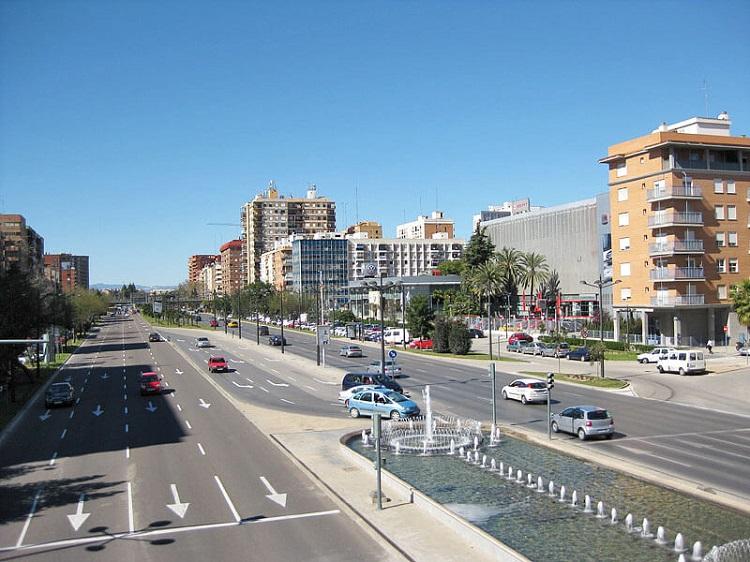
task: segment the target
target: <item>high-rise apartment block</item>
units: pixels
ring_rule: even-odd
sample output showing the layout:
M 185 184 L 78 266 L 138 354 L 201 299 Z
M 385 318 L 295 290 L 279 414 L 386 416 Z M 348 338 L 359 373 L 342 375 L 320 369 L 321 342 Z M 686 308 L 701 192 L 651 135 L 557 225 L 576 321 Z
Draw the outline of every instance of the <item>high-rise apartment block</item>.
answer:
M 383 238 L 382 224 L 374 221 L 361 221 L 353 225 L 349 226 L 344 232 L 346 237 L 357 238 Z
M 418 216 L 416 220 L 411 222 L 405 223 L 397 226 L 397 233 L 396 237 L 400 239 L 431 239 L 435 238 L 452 239 L 454 236 L 454 221 L 444 217 L 442 211 L 435 211 L 429 216 Z
M 204 267 L 212 263 L 216 260 L 217 255 L 192 255 L 188 260 L 188 282 L 193 283 L 198 282 L 202 271 Z
M 260 260 L 263 253 L 274 249 L 276 243 L 283 241 L 293 234 L 310 235 L 317 233 L 334 231 L 336 226 L 335 202 L 327 198 L 318 196 L 316 186 L 311 185 L 304 198 L 285 197 L 280 194 L 272 181 L 267 190 L 242 207 L 241 216 L 243 249 L 242 272 L 244 283 L 250 283 L 260 280 Z
M 15 264 L 23 271 L 42 277 L 44 272 L 43 256 L 44 252 L 44 239 L 28 226 L 24 217 L 18 214 L 0 214 L 0 270 L 5 270 Z
M 225 294 L 231 295 L 237 293 L 243 285 L 241 274 L 241 266 L 243 243 L 240 239 L 227 242 L 220 247 L 220 251 L 222 267 L 223 290 Z
M 213 298 L 214 295 L 219 296 L 224 296 L 224 291 L 222 269 L 222 262 L 221 255 L 218 255 L 213 262 L 209 263 L 202 269 L 197 282 L 202 293 L 202 298 L 207 299 Z
M 291 288 L 296 292 L 315 295 L 322 288 L 322 296 L 325 308 L 337 308 L 346 304 L 348 300 L 346 288 L 348 284 L 348 259 L 349 241 L 334 233 L 326 234 L 322 233 L 310 238 L 294 238 L 291 243 Z
M 275 248 L 261 255 L 261 262 L 260 281 L 273 285 L 277 290 L 281 290 L 292 282 L 288 279 L 291 269 L 291 264 L 292 246 L 291 242 L 281 243 Z
M 377 269 L 376 276 L 391 277 L 398 277 L 424 275 L 429 275 L 441 262 L 461 259 L 465 242 L 459 239 L 349 239 L 349 277 L 352 281 L 364 279 L 366 273 L 365 269 L 368 264 L 374 264 Z
M 644 318 L 644 332 L 661 334 L 671 343 L 699 345 L 709 339 L 723 342 L 725 333 L 730 337 L 740 329 L 729 299 L 730 286 L 750 276 L 750 138 L 731 135 L 729 115 L 723 113 L 716 118 L 695 117 L 672 125 L 663 124 L 647 135 L 610 146 L 606 157 L 599 161 L 609 167 L 612 247 L 615 310 L 639 310 Z
M 77 256 L 69 254 L 46 254 L 43 256 L 44 268 L 44 276 L 49 282 L 60 288 L 61 292 L 68 293 L 73 292 L 76 288 L 89 289 L 89 256 Z

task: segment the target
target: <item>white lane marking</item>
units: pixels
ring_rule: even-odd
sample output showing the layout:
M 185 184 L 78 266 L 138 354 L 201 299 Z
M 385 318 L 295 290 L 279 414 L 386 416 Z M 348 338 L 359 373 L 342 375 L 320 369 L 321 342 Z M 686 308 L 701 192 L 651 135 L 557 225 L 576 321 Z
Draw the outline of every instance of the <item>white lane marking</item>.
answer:
M 313 391 L 317 391 L 317 389 L 311 386 L 307 385 L 305 385 L 305 387 Z
M 125 384 L 123 384 L 123 389 L 127 390 L 127 385 Z
M 291 401 L 287 400 L 283 398 L 280 398 L 281 401 L 292 405 L 295 405 L 295 403 Z
M 35 513 L 39 497 L 41 493 L 41 488 L 35 494 L 29 514 L 28 514 L 17 542 L 15 548 L 19 548 L 22 544 L 29 527 L 31 520 Z
M 192 429 L 192 427 L 188 420 L 185 420 L 185 423 L 188 429 Z
M 296 382 L 296 378 L 292 376 L 288 376 L 289 379 L 295 382 Z
M 480 396 L 476 396 L 477 399 L 483 400 L 488 402 L 492 402 L 492 400 L 488 398 Z
M 281 372 L 273 368 L 270 368 L 270 370 L 277 374 L 281 374 L 279 373 Z
M 128 408 L 126 405 L 124 408 L 124 414 L 127 415 L 128 413 Z
M 266 379 L 267 382 L 273 386 L 278 387 L 289 387 L 289 384 L 285 383 L 276 383 L 268 379 Z
M 626 447 L 622 445 L 618 445 L 618 447 L 636 454 L 648 456 L 652 457 L 671 463 L 680 465 L 685 467 L 692 468 L 692 465 L 664 457 L 645 451 L 636 448 Z
M 176 406 L 179 412 L 180 411 L 181 413 L 182 409 L 180 404 L 176 404 Z
M 236 387 L 243 388 L 251 388 L 249 389 L 255 388 L 251 385 L 242 385 L 238 383 L 235 381 L 231 381 Z
M 76 400 L 76 404 L 77 406 L 80 402 L 80 398 L 79 396 Z
M 127 395 L 126 392 L 123 396 L 123 398 L 126 402 L 128 398 L 127 399 Z
M 200 401 L 199 405 L 202 407 L 206 409 L 210 407 L 211 405 L 211 403 L 206 403 L 203 398 L 200 398 L 199 401 Z
M 261 386 L 258 387 L 262 389 L 260 390 L 262 390 L 267 393 L 269 393 L 269 390 L 268 390 Z
M 82 386 L 80 390 L 81 394 L 84 390 L 85 386 Z
M 67 429 L 64 429 L 61 434 L 60 439 L 64 439 L 65 435 L 66 437 Z
M 58 453 L 56 452 L 54 452 L 49 462 L 49 466 L 53 466 L 55 464 Z
M 126 459 L 129 459 L 130 457 L 130 449 L 127 445 L 125 449 Z
M 246 378 L 247 382 L 248 380 L 249 382 L 254 384 L 254 381 L 252 379 L 248 378 Z
M 124 427 L 124 430 L 127 434 L 129 431 L 129 424 L 126 423 Z
M 134 519 L 133 508 L 132 487 L 131 482 L 127 482 L 128 498 L 128 518 L 129 532 L 131 535 L 134 531 Z
M 217 475 L 213 476 L 224 498 L 227 503 L 234 518 L 237 523 L 240 523 L 241 519 L 235 507 L 221 481 Z
M 336 385 L 339 383 L 333 382 L 329 382 L 320 380 L 316 378 L 313 378 L 314 381 L 320 383 L 320 384 L 331 385 Z
M 197 445 L 201 454 L 204 455 L 206 455 L 206 453 L 201 443 L 198 443 Z

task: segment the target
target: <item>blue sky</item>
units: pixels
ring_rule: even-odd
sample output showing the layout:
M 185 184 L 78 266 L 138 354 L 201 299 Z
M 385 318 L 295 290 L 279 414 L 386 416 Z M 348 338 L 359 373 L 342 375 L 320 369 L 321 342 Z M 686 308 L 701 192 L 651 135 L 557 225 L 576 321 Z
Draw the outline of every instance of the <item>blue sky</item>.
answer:
M 275 180 L 282 193 L 302 196 L 309 182 L 337 202 L 339 228 L 358 219 L 379 220 L 389 236 L 397 224 L 438 207 L 456 221 L 458 235 L 470 236 L 471 215 L 491 204 L 528 196 L 534 204 L 549 206 L 592 196 L 606 188 L 606 169 L 597 163 L 609 144 L 650 132 L 662 121 L 673 122 L 706 113 L 703 84 L 707 80 L 709 115 L 729 111 L 735 134 L 750 134 L 749 2 L 314 2 L 45 2 L 19 0 L 0 2 L 0 212 L 21 214 L 44 237 L 46 251 L 91 255 L 91 281 L 168 285 L 184 280 L 188 255 L 216 252 L 220 244 L 240 234 L 238 228 L 207 226 L 208 222 L 239 223 L 240 206 Z

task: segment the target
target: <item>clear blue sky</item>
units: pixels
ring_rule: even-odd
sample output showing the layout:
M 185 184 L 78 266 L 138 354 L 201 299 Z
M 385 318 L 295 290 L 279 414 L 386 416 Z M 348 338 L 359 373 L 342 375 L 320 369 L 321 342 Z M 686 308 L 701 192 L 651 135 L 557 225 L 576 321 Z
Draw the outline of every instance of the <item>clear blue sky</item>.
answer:
M 395 225 L 438 207 L 457 222 L 458 235 L 469 237 L 472 214 L 488 205 L 529 195 L 533 204 L 548 206 L 592 196 L 606 188 L 606 168 L 596 163 L 611 143 L 648 133 L 662 121 L 673 122 L 706 113 L 702 84 L 708 81 L 709 113 L 730 112 L 734 134 L 750 134 L 750 2 L 506 2 L 188 2 L 63 2 L 7 0 L 0 3 L 0 212 L 21 213 L 44 238 L 46 251 L 91 255 L 91 282 L 174 284 L 186 278 L 186 259 L 193 253 L 215 253 L 221 243 L 239 235 L 239 228 L 206 226 L 208 222 L 239 223 L 240 206 L 275 179 L 282 193 L 302 196 L 309 182 L 338 203 L 338 227 L 355 221 L 355 185 L 359 194 L 359 218 L 381 221 L 387 234 L 395 236 Z

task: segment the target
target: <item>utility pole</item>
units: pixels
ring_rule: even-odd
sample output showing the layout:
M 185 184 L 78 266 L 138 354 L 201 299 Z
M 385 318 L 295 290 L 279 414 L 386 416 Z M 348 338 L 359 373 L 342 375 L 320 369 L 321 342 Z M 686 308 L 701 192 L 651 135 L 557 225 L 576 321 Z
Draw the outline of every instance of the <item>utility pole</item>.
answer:
M 321 359 L 320 325 L 322 325 L 322 304 L 321 300 L 322 284 L 322 271 L 319 274 L 319 288 L 316 292 L 316 311 L 318 318 L 317 317 L 316 338 L 316 365 L 320 367 Z
M 283 304 L 284 286 L 283 284 L 280 293 L 280 304 L 281 338 L 281 353 L 283 354 L 285 353 L 284 326 L 284 309 Z
M 590 283 L 586 281 L 581 281 L 581 283 L 587 286 L 598 288 L 599 298 L 599 323 L 601 355 L 600 362 L 600 377 L 605 378 L 604 361 L 604 349 L 603 326 L 603 288 L 612 286 L 620 282 L 622 280 L 609 281 L 605 282 L 602 277 L 600 272 L 598 280 Z
M 491 378 L 492 392 L 492 418 L 493 422 L 492 426 L 494 431 L 497 425 L 497 413 L 496 390 L 496 366 L 494 362 L 491 362 L 489 368 L 489 374 Z
M 492 334 L 491 302 L 491 296 L 490 291 L 488 285 L 487 298 L 487 308 L 488 320 L 488 324 L 489 350 L 489 356 L 491 362 L 493 359 Z M 494 386 L 493 388 L 493 395 L 494 393 Z
M 405 285 L 401 284 L 401 310 L 402 320 L 401 324 L 402 330 L 402 335 L 403 349 L 406 349 L 406 339 L 405 316 L 405 299 L 404 286 Z

